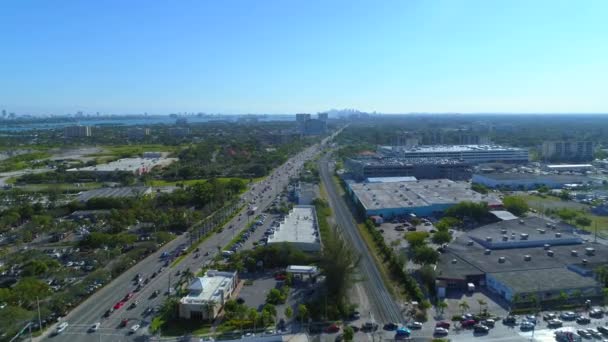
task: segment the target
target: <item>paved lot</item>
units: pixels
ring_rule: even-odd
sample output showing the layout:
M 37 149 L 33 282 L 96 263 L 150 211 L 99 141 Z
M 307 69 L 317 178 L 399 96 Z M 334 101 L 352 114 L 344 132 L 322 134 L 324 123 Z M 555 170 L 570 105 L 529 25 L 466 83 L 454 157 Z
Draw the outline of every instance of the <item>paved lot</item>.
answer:
M 265 303 L 266 296 L 270 289 L 275 288 L 277 282 L 272 275 L 272 272 L 268 272 L 263 274 L 249 275 L 242 277 L 243 280 L 252 279 L 254 284 L 250 285 L 244 285 L 241 290 L 239 297 L 245 300 L 245 305 L 261 310 Z

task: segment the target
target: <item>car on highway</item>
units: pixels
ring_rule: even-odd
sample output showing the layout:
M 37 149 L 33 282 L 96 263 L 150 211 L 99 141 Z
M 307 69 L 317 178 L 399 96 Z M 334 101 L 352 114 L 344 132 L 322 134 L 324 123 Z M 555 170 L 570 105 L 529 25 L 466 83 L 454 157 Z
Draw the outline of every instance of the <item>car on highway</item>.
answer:
M 102 323 L 96 322 L 98 323 L 94 323 L 89 329 L 89 332 L 96 332 L 99 328 L 101 324 Z
M 132 309 L 137 307 L 138 303 L 138 301 L 135 301 L 131 303 L 129 307 L 129 309 Z
M 66 330 L 69 325 L 69 323 L 67 322 L 61 322 L 57 327 L 55 331 L 55 334 L 60 334 Z
M 119 325 L 119 327 L 126 327 L 129 321 L 128 319 L 122 319 Z
M 127 301 L 131 299 L 134 295 L 134 293 L 130 292 L 126 294 L 123 300 L 123 301 Z
M 133 334 L 139 330 L 140 326 L 139 324 L 137 324 L 133 325 L 129 330 L 129 333 L 132 334 Z
M 397 329 L 398 328 L 398 324 L 392 322 L 384 324 L 383 329 L 389 331 L 393 331 Z
M 125 303 L 124 301 L 120 301 L 118 302 L 113 306 L 113 310 L 117 310 L 121 308 Z
M 443 336 L 447 335 L 449 333 L 448 329 L 441 327 L 436 327 L 434 330 L 434 335 L 438 335 Z

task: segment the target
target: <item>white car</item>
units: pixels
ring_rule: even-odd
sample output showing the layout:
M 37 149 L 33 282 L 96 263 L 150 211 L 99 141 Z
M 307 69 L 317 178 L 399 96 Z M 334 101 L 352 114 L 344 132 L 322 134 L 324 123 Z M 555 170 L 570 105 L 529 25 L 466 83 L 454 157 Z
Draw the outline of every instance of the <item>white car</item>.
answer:
M 140 325 L 138 324 L 133 325 L 130 329 L 130 332 L 131 334 L 136 332 L 140 327 Z
M 411 329 L 421 329 L 423 324 L 420 322 L 415 321 L 410 323 L 409 322 L 408 327 Z
M 98 322 L 94 324 L 90 327 L 89 332 L 94 332 L 98 330 L 101 324 L 101 323 Z
M 437 335 L 447 335 L 449 331 L 447 329 L 440 327 L 436 327 L 434 330 L 434 334 Z
M 56 329 L 56 334 L 59 334 L 66 330 L 69 324 L 67 323 L 69 322 L 63 322 L 59 324 Z
M 534 329 L 535 325 L 533 322 L 527 321 L 523 321 L 520 325 L 520 329 L 523 330 L 529 330 Z

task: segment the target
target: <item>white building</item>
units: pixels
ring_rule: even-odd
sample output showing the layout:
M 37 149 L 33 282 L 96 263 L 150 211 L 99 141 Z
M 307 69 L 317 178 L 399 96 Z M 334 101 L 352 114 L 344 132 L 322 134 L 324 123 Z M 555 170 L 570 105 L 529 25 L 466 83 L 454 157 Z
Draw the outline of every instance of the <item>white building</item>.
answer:
M 321 246 L 316 216 L 314 206 L 304 205 L 294 207 L 276 229 L 273 234 L 268 237 L 268 244 L 279 243 L 288 243 L 303 251 L 310 252 L 320 252 Z
M 188 295 L 180 299 L 179 308 L 179 317 L 187 319 L 212 320 L 216 318 L 226 302 L 231 298 L 238 283 L 238 277 L 237 272 L 225 272 L 214 270 L 208 270 L 204 277 L 195 278 L 188 288 L 189 292 Z
M 479 145 L 437 145 L 410 147 L 398 146 L 379 146 L 379 152 L 388 156 L 394 156 L 404 158 L 449 158 L 471 163 L 506 162 L 528 163 L 529 159 L 529 154 L 527 149 L 494 145 Z

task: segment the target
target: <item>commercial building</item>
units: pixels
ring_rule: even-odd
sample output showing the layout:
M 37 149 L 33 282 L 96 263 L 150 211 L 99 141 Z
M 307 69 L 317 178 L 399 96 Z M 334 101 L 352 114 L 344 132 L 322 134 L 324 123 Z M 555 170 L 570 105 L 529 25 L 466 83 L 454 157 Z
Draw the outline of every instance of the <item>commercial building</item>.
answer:
M 472 134 L 460 134 L 459 137 L 459 144 L 462 145 L 490 145 L 491 141 L 489 137 L 484 135 Z
M 566 224 L 558 224 L 536 217 L 515 220 L 502 221 L 472 230 L 467 235 L 456 238 L 442 253 L 436 269 L 440 295 L 444 295 L 453 289 L 461 291 L 467 288 L 467 284 L 472 283 L 479 287 L 485 287 L 509 302 L 525 302 L 534 298 L 544 301 L 548 301 L 558 298 L 562 292 L 570 296 L 581 294 L 584 299 L 595 298 L 601 295 L 601 286 L 594 278 L 594 271 L 597 267 L 608 263 L 608 246 L 596 244 L 590 245 L 573 227 Z
M 210 321 L 215 319 L 227 301 L 231 299 L 238 284 L 238 276 L 237 272 L 223 272 L 215 270 L 206 271 L 205 277 L 196 277 L 188 287 L 189 294 L 179 300 L 179 317 L 186 319 L 195 319 L 205 321 Z
M 293 207 L 287 216 L 283 220 L 271 235 L 268 236 L 267 244 L 287 243 L 305 252 L 318 252 L 321 248 L 321 243 L 315 210 L 314 206 L 306 205 L 298 205 Z
M 589 164 L 550 164 L 552 165 L 547 165 L 543 168 L 548 171 L 559 172 L 584 172 L 593 170 L 593 165 Z
M 379 152 L 387 156 L 405 158 L 431 158 L 436 159 L 441 158 L 454 159 L 470 163 L 508 162 L 513 163 L 527 163 L 529 160 L 529 154 L 527 149 L 501 146 L 495 145 L 433 145 L 429 146 L 408 147 L 398 146 L 379 146 Z
M 468 180 L 472 176 L 471 166 L 467 163 L 456 159 L 440 158 L 401 158 L 363 157 L 361 158 L 350 158 L 345 161 L 345 167 L 351 176 L 357 180 L 362 180 L 371 177 L 406 177 L 410 176 L 420 179 L 435 179 Z
M 321 135 L 327 133 L 327 120 L 328 116 L 327 113 L 319 113 L 317 119 L 312 119 L 311 114 L 296 114 L 296 121 L 300 134 L 305 135 Z
M 104 164 L 100 164 L 93 166 L 68 169 L 67 171 L 73 172 L 78 171 L 91 171 L 99 173 L 122 171 L 127 171 L 132 172 L 135 174 L 145 174 L 155 167 L 163 167 L 169 165 L 177 160 L 177 158 L 149 158 L 124 158 Z
M 571 185 L 594 185 L 597 181 L 591 178 L 585 176 L 569 175 L 545 175 L 521 173 L 489 173 L 485 174 L 474 174 L 471 182 L 481 184 L 490 188 L 524 189 L 534 189 L 543 186 L 554 189 L 562 188 Z
M 104 188 L 92 190 L 84 191 L 78 194 L 77 200 L 80 202 L 86 202 L 91 199 L 96 198 L 120 198 L 139 197 L 152 194 L 152 187 L 139 186 L 137 187 L 122 187 Z
M 398 216 L 412 214 L 420 216 L 428 216 L 440 213 L 461 201 L 486 202 L 490 207 L 499 208 L 502 204 L 501 200 L 493 194 L 481 194 L 472 190 L 470 184 L 466 182 L 453 181 L 446 179 L 437 180 L 421 180 L 401 182 L 356 183 L 352 181 L 346 182 L 349 193 L 366 216 L 380 216 L 386 219 Z
M 594 144 L 590 141 L 544 141 L 542 147 L 542 156 L 545 160 L 558 161 L 588 161 L 593 160 L 594 152 Z
M 145 137 L 150 135 L 150 129 L 148 128 L 134 127 L 128 129 L 127 134 L 128 138 L 134 140 L 140 139 L 144 139 Z
M 67 138 L 71 138 L 90 137 L 92 134 L 92 128 L 89 126 L 82 126 L 78 125 L 76 126 L 68 126 L 64 128 L 64 137 Z

